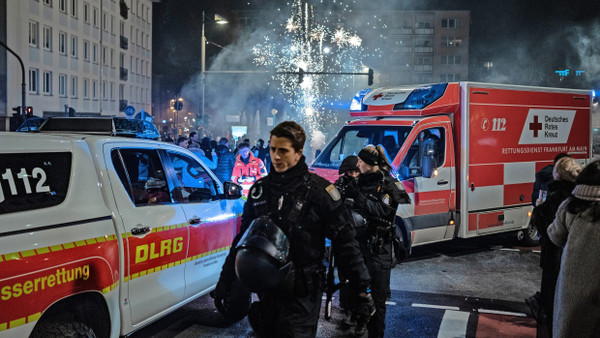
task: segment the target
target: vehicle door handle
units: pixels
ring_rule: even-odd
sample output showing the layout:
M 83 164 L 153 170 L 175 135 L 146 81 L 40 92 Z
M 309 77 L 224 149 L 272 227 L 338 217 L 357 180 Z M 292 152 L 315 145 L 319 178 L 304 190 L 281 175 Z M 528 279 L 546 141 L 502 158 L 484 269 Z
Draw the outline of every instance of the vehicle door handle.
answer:
M 437 185 L 445 185 L 449 183 L 447 180 L 439 180 L 437 183 Z
M 131 229 L 131 234 L 136 236 L 138 235 L 142 235 L 147 233 L 150 232 L 150 227 L 136 227 Z
M 188 220 L 188 223 L 191 225 L 197 225 L 201 223 L 202 221 L 203 220 L 196 216 L 193 216 L 192 218 Z

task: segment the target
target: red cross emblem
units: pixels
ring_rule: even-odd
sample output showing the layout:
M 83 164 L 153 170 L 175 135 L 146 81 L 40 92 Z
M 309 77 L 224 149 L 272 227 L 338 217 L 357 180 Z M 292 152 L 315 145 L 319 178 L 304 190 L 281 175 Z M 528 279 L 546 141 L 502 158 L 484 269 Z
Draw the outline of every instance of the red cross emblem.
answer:
M 376 95 L 375 94 L 372 98 L 374 99 L 372 100 L 377 100 L 379 98 L 383 97 L 383 95 L 384 94 L 380 93 Z
M 529 129 L 533 131 L 533 137 L 538 137 L 538 130 L 539 132 L 542 128 L 542 123 L 538 122 L 538 116 L 536 115 L 534 115 L 534 120 L 533 122 L 529 124 Z

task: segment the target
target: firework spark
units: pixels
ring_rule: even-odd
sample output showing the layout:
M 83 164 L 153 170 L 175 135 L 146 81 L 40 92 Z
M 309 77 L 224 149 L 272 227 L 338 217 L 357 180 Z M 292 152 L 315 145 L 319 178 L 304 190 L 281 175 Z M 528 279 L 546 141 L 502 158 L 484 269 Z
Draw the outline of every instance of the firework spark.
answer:
M 274 39 L 265 38 L 264 42 L 255 46 L 253 50 L 255 64 L 274 68 L 278 73 L 273 79 L 280 82 L 282 92 L 296 111 L 301 122 L 308 127 L 310 136 L 325 125 L 329 125 L 335 117 L 330 116 L 324 106 L 327 101 L 334 101 L 330 87 L 335 85 L 336 90 L 346 80 L 318 73 L 355 72 L 361 70 L 362 46 L 362 41 L 359 36 L 343 28 L 340 22 L 333 24 L 328 17 L 331 12 L 318 12 L 323 16 L 318 23 L 315 19 L 314 8 L 301 0 L 294 0 L 291 4 L 291 16 L 284 22 L 279 25 L 284 33 L 278 33 L 278 28 L 273 31 Z M 312 74 L 305 74 L 300 84 L 298 75 L 294 75 L 301 70 Z M 332 24 L 334 29 L 330 28 Z

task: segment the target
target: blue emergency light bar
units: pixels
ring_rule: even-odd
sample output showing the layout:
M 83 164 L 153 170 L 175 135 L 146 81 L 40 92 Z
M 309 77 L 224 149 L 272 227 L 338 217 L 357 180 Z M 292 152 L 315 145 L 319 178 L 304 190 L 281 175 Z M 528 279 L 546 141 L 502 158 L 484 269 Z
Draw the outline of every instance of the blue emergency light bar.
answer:
M 350 111 L 359 111 L 366 110 L 363 108 L 362 101 L 363 97 L 373 90 L 371 88 L 367 88 L 360 91 L 356 94 L 352 100 L 350 107 Z
M 99 117 L 95 118 L 83 117 L 46 117 L 35 121 L 36 126 L 33 128 L 26 122 L 16 131 L 51 132 L 69 132 L 90 134 L 107 135 L 148 139 L 160 139 L 160 134 L 152 122 L 138 119 L 129 119 L 121 117 Z

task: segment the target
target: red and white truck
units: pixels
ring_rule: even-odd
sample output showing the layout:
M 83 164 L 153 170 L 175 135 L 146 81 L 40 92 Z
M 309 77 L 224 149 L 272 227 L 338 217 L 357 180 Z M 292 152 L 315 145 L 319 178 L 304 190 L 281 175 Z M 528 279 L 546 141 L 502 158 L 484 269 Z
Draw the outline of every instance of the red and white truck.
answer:
M 467 238 L 516 230 L 520 240 L 531 245 L 537 242 L 537 231 L 528 226 L 532 203 L 532 190 L 536 172 L 552 162 L 557 153 L 567 153 L 584 165 L 591 160 L 591 121 L 592 91 L 467 82 L 415 86 L 392 87 L 363 90 L 354 97 L 350 110 L 351 116 L 356 118 L 345 125 L 310 166 L 312 171 L 332 181 L 337 179 L 339 165 L 346 156 L 356 154 L 367 144 L 380 144 L 384 146 L 394 167 L 394 174 L 403 184 L 411 199 L 411 204 L 401 204 L 397 209 L 396 226 L 406 255 L 410 254 L 412 246 L 459 238 Z

